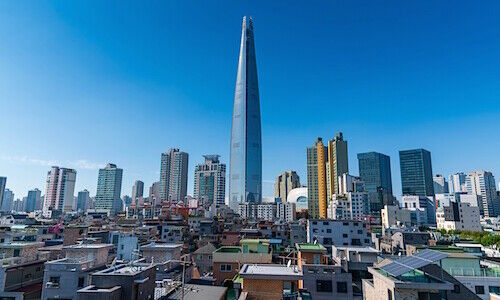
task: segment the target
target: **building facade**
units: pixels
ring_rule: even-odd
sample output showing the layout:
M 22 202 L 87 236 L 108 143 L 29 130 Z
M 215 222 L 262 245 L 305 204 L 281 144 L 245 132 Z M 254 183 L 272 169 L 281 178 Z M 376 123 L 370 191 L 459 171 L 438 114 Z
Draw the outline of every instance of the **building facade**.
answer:
M 99 170 L 98 180 L 97 187 L 97 191 L 95 199 L 95 207 L 96 209 L 109 211 L 111 214 L 115 214 L 121 211 L 122 207 L 121 194 L 121 190 L 123 170 L 119 168 L 114 164 L 109 163 L 105 168 Z
M 447 181 L 445 177 L 442 177 L 444 176 L 440 174 L 436 174 L 433 178 L 433 183 L 434 193 L 437 194 L 448 193 L 449 191 L 449 186 Z
M 47 175 L 46 188 L 43 211 L 45 215 L 50 211 L 54 210 L 63 211 L 72 211 L 75 205 L 74 200 L 74 190 L 76 178 L 76 170 L 65 168 L 60 168 L 56 166 L 53 166 Z
M 255 52 L 253 22 L 251 18 L 244 17 L 243 20 L 239 59 L 235 90 L 231 135 L 230 156 L 229 199 L 229 204 L 232 209 L 236 211 L 239 203 L 246 202 L 257 203 L 261 203 L 262 199 L 262 155 L 261 132 L 260 105 L 256 58 Z
M 36 210 L 37 208 L 38 203 L 40 203 L 41 199 L 41 191 L 37 189 L 32 190 L 28 191 L 28 194 L 26 202 L 26 212 L 32 212 Z
M 497 196 L 494 177 L 491 172 L 483 171 L 475 171 L 469 173 L 466 178 L 466 186 L 468 194 L 475 194 L 480 196 L 483 208 L 484 216 L 487 217 L 497 217 L 500 212 L 499 201 Z
M 199 164 L 195 166 L 194 188 L 193 192 L 194 198 L 206 205 L 211 205 L 214 203 L 219 207 L 225 204 L 225 191 L 226 169 L 226 165 L 219 161 L 219 155 L 204 155 L 205 161 L 203 164 Z
M 307 172 L 308 206 L 308 213 L 311 218 L 327 218 L 327 194 L 326 171 L 327 149 L 324 145 L 320 137 L 316 141 L 314 146 L 307 148 Z
M 337 193 L 339 184 L 338 181 L 339 176 L 341 176 L 346 173 L 349 173 L 348 160 L 348 154 L 347 141 L 343 139 L 343 135 L 342 132 L 338 132 L 333 140 L 329 140 L 328 145 L 328 171 L 327 184 L 329 187 L 327 196 L 329 200 L 333 194 Z
M 299 177 L 295 171 L 286 171 L 277 176 L 274 186 L 274 198 L 281 198 L 283 202 L 285 202 L 289 193 L 292 189 L 300 187 L 300 181 Z
M 431 153 L 424 149 L 416 149 L 412 150 L 399 151 L 401 173 L 402 191 L 402 195 L 432 196 L 434 195 L 433 179 L 431 157 Z
M 7 178 L 5 177 L 0 177 L 0 203 L 1 201 L 0 207 L 3 207 L 3 197 L 6 185 Z
M 144 182 L 140 181 L 141 180 L 136 180 L 133 186 L 131 196 L 132 200 L 132 204 L 133 203 L 137 205 L 137 200 L 139 197 L 143 197 L 144 187 Z
M 376 152 L 368 152 L 366 153 L 359 153 L 357 156 L 358 159 L 359 173 L 360 178 L 365 182 L 365 187 L 366 191 L 369 195 L 371 203 L 371 210 L 379 212 L 383 206 L 390 203 L 392 199 L 392 179 L 391 172 L 390 157 L 384 154 Z
M 161 202 L 166 201 L 183 201 L 186 196 L 187 192 L 188 166 L 188 154 L 172 147 L 167 153 L 162 153 L 161 158 L 161 162 L 159 187 L 159 197 Z

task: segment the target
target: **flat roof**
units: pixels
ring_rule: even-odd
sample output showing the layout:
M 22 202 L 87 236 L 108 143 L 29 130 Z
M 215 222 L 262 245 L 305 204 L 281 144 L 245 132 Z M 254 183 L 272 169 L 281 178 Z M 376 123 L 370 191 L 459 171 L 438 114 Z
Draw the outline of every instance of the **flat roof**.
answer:
M 303 252 L 325 252 L 326 250 L 326 249 L 323 245 L 319 244 L 309 243 L 298 243 L 296 245 L 299 250 Z
M 113 247 L 113 244 L 112 244 L 93 243 L 89 244 L 78 244 L 66 246 L 63 247 L 63 249 L 99 249 L 104 248 Z
M 245 264 L 242 268 L 239 273 L 242 278 L 266 279 L 283 280 L 291 280 L 295 279 L 298 280 L 302 278 L 303 274 L 301 270 L 296 266 L 291 266 L 271 264 L 262 264 L 258 265 L 254 264 Z
M 144 245 L 139 248 L 143 249 L 147 249 L 151 250 L 158 249 L 156 250 L 169 249 L 174 249 L 178 248 L 183 247 L 183 244 L 167 243 L 149 243 L 151 244 Z
M 94 273 L 94 275 L 134 275 L 138 274 L 147 269 L 155 267 L 154 265 L 142 263 L 136 263 L 132 265 L 131 264 L 121 265 L 120 265 L 113 267 Z
M 224 247 L 221 247 L 216 250 L 215 249 L 215 253 L 241 253 L 242 251 L 240 247 L 222 246 Z
M 227 287 L 190 284 L 185 284 L 184 291 L 184 295 L 182 295 L 182 289 L 178 288 L 169 294 L 163 299 L 172 300 L 178 300 L 182 299 L 187 300 L 217 299 L 223 298 L 227 291 Z
M 378 253 L 379 251 L 374 248 L 370 246 L 332 246 L 335 248 L 339 250 L 355 251 L 359 252 Z

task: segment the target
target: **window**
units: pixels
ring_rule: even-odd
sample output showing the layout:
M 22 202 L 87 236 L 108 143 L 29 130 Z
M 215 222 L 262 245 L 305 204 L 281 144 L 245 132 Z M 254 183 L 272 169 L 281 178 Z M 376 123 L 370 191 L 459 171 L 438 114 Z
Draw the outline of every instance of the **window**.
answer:
M 228 264 L 221 264 L 220 267 L 220 271 L 223 272 L 231 272 L 232 270 L 232 265 Z
M 344 233 L 343 236 L 343 238 L 347 238 L 348 236 L 349 235 Z
M 347 282 L 337 282 L 337 293 L 347 293 Z
M 491 293 L 500 294 L 500 286 L 489 286 L 489 292 Z
M 15 257 L 19 257 L 20 253 L 20 249 L 14 249 L 13 257 L 14 256 Z
M 476 294 L 481 295 L 485 293 L 484 286 L 475 286 L 475 292 Z
M 59 286 L 60 281 L 60 277 L 58 276 L 51 276 L 49 279 L 49 281 L 47 285 L 50 287 L 58 288 Z
M 388 300 L 393 300 L 392 291 L 388 289 L 387 291 L 388 293 Z
M 327 233 L 331 233 L 331 229 L 327 229 L 326 231 Z
M 460 292 L 460 285 L 455 284 L 454 287 L 453 291 L 451 292 L 454 293 L 459 294 Z
M 330 280 L 316 280 L 316 286 L 317 292 L 326 292 L 331 293 L 333 290 L 332 285 L 332 281 Z
M 79 277 L 78 280 L 78 288 L 83 288 L 84 286 L 84 277 Z
M 358 235 L 359 234 L 362 234 L 364 232 L 361 230 L 357 230 Z

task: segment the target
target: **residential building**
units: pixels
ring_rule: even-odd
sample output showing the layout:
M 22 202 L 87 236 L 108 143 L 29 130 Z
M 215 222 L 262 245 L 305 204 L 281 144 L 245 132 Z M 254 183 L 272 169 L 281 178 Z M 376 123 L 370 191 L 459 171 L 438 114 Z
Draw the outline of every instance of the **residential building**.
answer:
M 277 219 L 283 221 L 287 223 L 293 222 L 296 218 L 296 203 L 283 203 L 279 202 L 281 203 L 277 203 L 277 216 L 276 214 Z
M 475 171 L 469 173 L 466 178 L 466 186 L 468 194 L 475 194 L 480 196 L 482 201 L 483 211 L 485 217 L 495 217 L 499 216 L 500 212 L 500 204 L 497 196 L 494 177 L 491 172 L 483 171 Z
M 77 201 L 77 211 L 82 212 L 86 212 L 90 207 L 90 196 L 89 191 L 85 189 L 85 190 L 78 192 Z
M 307 239 L 307 225 L 305 221 L 306 220 L 298 220 L 300 221 L 295 221 L 289 224 L 290 228 L 290 235 L 289 237 L 290 241 L 290 245 L 294 245 L 298 243 L 306 243 Z
M 262 199 L 262 155 L 261 132 L 260 106 L 256 58 L 255 51 L 253 22 L 252 18 L 243 17 L 243 22 L 239 59 L 235 90 L 234 102 L 232 120 L 230 155 L 229 194 L 229 205 L 235 212 L 239 203 L 261 203 Z
M 348 160 L 348 154 L 347 141 L 343 139 L 343 135 L 342 132 L 338 132 L 333 140 L 329 140 L 328 145 L 328 167 L 327 167 L 329 175 L 327 179 L 329 188 L 327 196 L 329 200 L 333 194 L 336 194 L 339 189 L 339 182 L 338 184 L 339 177 L 346 173 L 349 173 Z
M 478 206 L 472 206 L 468 203 L 450 202 L 449 205 L 440 207 L 436 212 L 437 228 L 440 229 L 450 230 L 473 231 L 479 232 L 482 231 L 480 220 L 480 214 Z
M 141 180 L 136 180 L 132 188 L 131 199 L 132 197 L 132 204 L 133 202 L 136 206 L 137 204 L 138 198 L 143 197 L 144 195 L 144 182 L 140 181 Z
M 108 211 L 111 214 L 115 214 L 122 210 L 121 190 L 123 171 L 120 167 L 119 169 L 115 164 L 108 163 L 105 168 L 99 170 L 96 198 L 95 199 L 95 207 L 96 209 Z
M 131 232 L 126 232 L 114 231 L 110 232 L 110 236 L 109 240 L 116 248 L 116 256 L 117 260 L 129 262 L 135 260 L 139 259 L 139 244 L 137 235 Z
M 447 181 L 445 177 L 444 177 L 440 174 L 436 174 L 433 178 L 433 182 L 434 194 L 450 193 L 449 192 L 449 186 Z
M 219 155 L 204 155 L 205 163 L 196 165 L 194 177 L 194 190 L 193 194 L 195 199 L 202 203 L 203 206 L 208 207 L 215 203 L 218 208 L 225 204 L 226 174 L 226 165 L 220 162 Z
M 36 189 L 28 191 L 28 194 L 26 202 L 26 212 L 33 212 L 36 210 L 38 202 L 39 204 L 41 200 L 41 192 L 39 189 Z
M 201 275 L 211 272 L 212 272 L 213 262 L 212 260 L 213 252 L 215 252 L 216 248 L 213 244 L 209 242 L 207 244 L 193 252 L 192 257 L 195 264 L 198 270 Z
M 431 153 L 424 149 L 415 149 L 413 150 L 407 150 L 399 152 L 401 174 L 402 190 L 403 195 L 434 196 L 433 179 L 431 157 Z
M 299 177 L 295 171 L 286 171 L 281 174 L 277 176 L 274 186 L 274 198 L 281 198 L 283 202 L 286 202 L 288 195 L 292 189 L 299 188 L 300 186 L 300 181 Z
M 346 194 L 340 195 L 333 195 L 328 208 L 328 218 L 336 220 L 361 220 L 370 214 L 370 203 L 368 193 L 364 192 L 347 192 Z
M 247 293 L 247 299 L 266 300 L 296 299 L 299 289 L 299 282 L 302 278 L 303 272 L 296 266 L 291 266 L 268 264 L 244 264 L 239 272 L 239 277 L 242 278 L 242 293 Z
M 179 261 L 181 259 L 182 249 L 183 245 L 174 243 L 161 243 L 151 242 L 151 243 L 141 246 L 140 249 L 143 258 L 145 258 L 146 262 L 152 262 L 156 264 L 163 263 L 167 262 L 171 260 Z
M 405 228 L 410 228 L 411 226 L 417 224 L 412 224 L 411 211 L 408 209 L 400 207 L 396 205 L 385 205 L 381 212 L 381 218 L 383 231 L 392 227 Z
M 371 236 L 366 227 L 366 223 L 361 221 L 349 220 L 331 220 L 309 219 L 307 225 L 307 242 L 312 243 L 316 241 L 321 244 L 330 249 L 332 245 L 344 246 L 348 246 L 352 245 L 357 246 L 367 246 L 371 245 Z
M 328 155 L 327 157 L 328 150 L 324 145 L 321 138 L 317 138 L 314 146 L 307 148 L 307 179 L 308 213 L 311 218 L 327 218 L 327 197 L 326 166 Z
M 393 203 L 392 180 L 391 172 L 390 157 L 384 154 L 376 152 L 358 153 L 359 176 L 365 184 L 365 190 L 369 195 L 371 211 L 378 212 L 387 204 L 391 205 Z
M 187 194 L 188 163 L 188 153 L 183 152 L 176 148 L 172 148 L 166 153 L 161 153 L 161 162 L 159 187 L 159 202 L 168 201 L 176 202 L 183 201 Z
M 155 290 L 156 266 L 148 263 L 143 263 L 135 262 L 132 264 L 128 264 L 110 267 L 110 268 L 96 272 L 92 274 L 92 281 L 90 285 L 77 291 L 78 300 L 113 299 L 128 299 L 132 300 L 149 299 L 154 299 Z
M 76 203 L 74 203 L 74 190 L 76 178 L 76 170 L 65 168 L 60 168 L 56 166 L 53 166 L 47 175 L 46 188 L 43 211 L 44 215 L 47 216 L 52 213 L 48 211 L 56 210 L 61 212 L 64 211 L 73 211 L 76 207 Z
M 212 257 L 213 263 L 213 269 L 214 285 L 222 285 L 225 280 L 232 280 L 236 274 L 238 274 L 241 267 L 245 264 L 270 264 L 272 260 L 272 254 L 268 253 L 243 253 L 242 247 L 221 247 L 214 252 Z

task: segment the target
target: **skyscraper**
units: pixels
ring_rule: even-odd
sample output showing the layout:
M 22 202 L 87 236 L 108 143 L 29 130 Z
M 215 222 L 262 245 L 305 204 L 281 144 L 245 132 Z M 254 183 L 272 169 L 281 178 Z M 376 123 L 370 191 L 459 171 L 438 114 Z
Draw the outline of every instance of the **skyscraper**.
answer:
M 144 184 L 142 181 L 138 180 L 136 180 L 133 186 L 131 195 L 132 201 L 135 205 L 138 197 L 143 197 L 144 185 Z
M 36 210 L 37 204 L 39 202 L 40 202 L 41 195 L 41 191 L 39 189 L 36 189 L 28 191 L 28 195 L 26 201 L 26 212 L 32 212 Z
M 401 174 L 402 190 L 403 195 L 432 196 L 434 196 L 433 181 L 431 157 L 430 152 L 424 149 L 416 149 L 412 150 L 399 151 L 399 153 Z
M 449 191 L 448 187 L 448 183 L 445 177 L 444 177 L 440 174 L 436 174 L 433 178 L 433 183 L 434 193 L 437 194 L 441 194 L 448 193 Z
M 76 170 L 65 168 L 60 168 L 56 166 L 53 166 L 47 175 L 45 199 L 44 200 L 43 213 L 46 215 L 50 210 L 66 211 L 70 211 L 74 209 L 74 190 L 76 178 Z
M 347 141 L 344 141 L 342 131 L 336 134 L 335 139 L 328 141 L 328 173 L 329 175 L 327 179 L 329 181 L 328 186 L 330 187 L 328 193 L 328 199 L 339 190 L 338 180 L 339 176 L 341 176 L 346 173 L 349 173 L 348 162 L 348 156 Z
M 85 189 L 85 190 L 78 192 L 77 201 L 77 211 L 81 212 L 85 212 L 89 207 L 90 201 L 90 195 L 89 191 Z
M 123 170 L 119 168 L 114 164 L 108 163 L 105 168 L 99 170 L 96 198 L 95 199 L 95 209 L 108 210 L 111 214 L 115 214 L 122 210 L 122 202 L 120 197 L 121 191 L 122 180 Z
M 466 181 L 466 174 L 462 173 L 463 172 L 459 172 L 449 176 L 448 184 L 449 188 L 449 193 L 452 193 L 467 192 Z
M 387 204 L 392 204 L 393 195 L 392 192 L 392 182 L 390 161 L 390 157 L 381 153 L 375 152 L 368 152 L 366 153 L 360 153 L 357 155 L 359 168 L 359 176 L 365 183 L 365 189 L 369 196 L 372 211 L 379 211 Z
M 187 193 L 188 160 L 188 154 L 177 149 L 173 148 L 166 153 L 162 153 L 161 158 L 161 165 L 159 187 L 159 193 L 160 201 L 183 201 Z
M 497 217 L 500 213 L 500 209 L 499 200 L 497 196 L 494 177 L 492 173 L 480 170 L 482 171 L 477 171 L 471 172 L 467 175 L 466 180 L 466 186 L 468 194 L 474 194 L 480 196 L 482 203 L 483 209 L 483 213 L 485 217 Z
M 9 189 L 5 189 L 3 196 L 2 206 L 1 207 L 1 211 L 6 212 L 10 212 L 13 208 L 14 197 L 14 193 L 10 190 Z
M 3 207 L 3 197 L 5 189 L 6 183 L 7 178 L 5 177 L 0 177 L 0 207 Z
M 288 194 L 292 189 L 300 187 L 300 181 L 299 177 L 295 171 L 286 171 L 281 174 L 277 176 L 276 181 L 274 185 L 274 197 L 278 197 L 282 199 L 282 202 L 286 202 Z
M 326 180 L 327 158 L 327 149 L 324 145 L 321 138 L 318 137 L 314 146 L 307 148 L 307 177 L 308 199 L 308 211 L 309 217 L 314 219 L 327 217 L 327 184 Z
M 244 202 L 261 203 L 262 199 L 262 156 L 261 133 L 260 106 L 257 71 L 254 41 L 253 23 L 252 19 L 244 17 L 243 20 L 239 59 L 235 90 L 232 123 L 230 154 L 229 201 L 230 206 L 235 212 L 238 208 L 238 203 Z
M 215 202 L 218 207 L 225 204 L 225 189 L 226 165 L 219 162 L 219 155 L 204 155 L 205 163 L 196 165 L 194 179 L 194 198 L 200 201 L 204 204 L 211 204 Z

